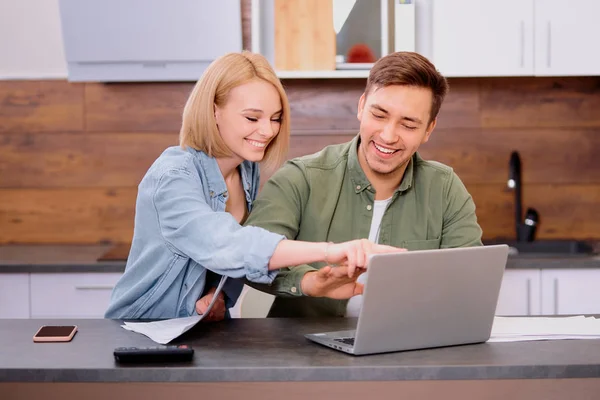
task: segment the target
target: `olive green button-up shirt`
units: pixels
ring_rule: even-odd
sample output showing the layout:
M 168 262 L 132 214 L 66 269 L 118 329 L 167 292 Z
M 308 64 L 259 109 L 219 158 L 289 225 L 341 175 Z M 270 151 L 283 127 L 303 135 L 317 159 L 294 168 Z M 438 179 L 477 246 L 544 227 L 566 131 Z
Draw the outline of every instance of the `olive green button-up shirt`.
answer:
M 273 175 L 265 185 L 254 204 L 246 225 L 258 226 L 293 239 L 315 242 L 340 242 L 369 237 L 375 194 L 360 165 L 357 153 L 359 135 L 350 142 L 327 147 L 318 153 L 290 160 Z M 416 153 L 410 160 L 400 185 L 394 193 L 381 221 L 378 243 L 414 250 L 475 246 L 481 245 L 481 229 L 477 222 L 474 202 L 461 181 L 451 168 L 437 162 L 424 160 Z M 300 283 L 305 273 L 323 267 L 324 263 L 315 263 L 281 270 L 271 285 L 251 284 L 257 289 L 277 296 L 269 314 L 276 317 L 345 316 L 347 300 L 338 300 L 302 296 Z

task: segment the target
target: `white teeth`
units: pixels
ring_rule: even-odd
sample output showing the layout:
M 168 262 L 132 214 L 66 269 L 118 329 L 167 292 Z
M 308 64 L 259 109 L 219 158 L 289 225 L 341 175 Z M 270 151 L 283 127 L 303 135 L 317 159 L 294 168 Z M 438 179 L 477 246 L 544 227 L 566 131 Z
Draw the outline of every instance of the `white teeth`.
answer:
M 260 148 L 264 148 L 266 145 L 266 143 L 262 142 L 255 141 L 253 140 L 247 139 L 248 143 L 249 143 L 254 146 Z
M 392 154 L 397 150 L 393 150 L 385 148 L 379 146 L 375 143 L 373 143 L 377 150 L 378 150 L 383 153 L 388 154 Z

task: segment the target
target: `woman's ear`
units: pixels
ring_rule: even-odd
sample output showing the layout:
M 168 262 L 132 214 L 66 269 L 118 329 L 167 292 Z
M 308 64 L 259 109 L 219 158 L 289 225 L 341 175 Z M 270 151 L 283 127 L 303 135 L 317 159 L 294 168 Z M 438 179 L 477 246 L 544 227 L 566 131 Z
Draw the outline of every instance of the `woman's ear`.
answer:
M 217 126 L 219 125 L 220 115 L 221 117 L 221 112 L 217 105 L 213 103 L 214 116 Z

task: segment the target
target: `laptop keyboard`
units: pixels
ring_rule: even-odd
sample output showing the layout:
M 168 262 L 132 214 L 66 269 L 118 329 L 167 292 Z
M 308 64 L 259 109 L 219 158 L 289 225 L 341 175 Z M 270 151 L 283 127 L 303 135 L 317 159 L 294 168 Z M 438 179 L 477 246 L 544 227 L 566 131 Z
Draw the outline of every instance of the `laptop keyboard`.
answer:
M 355 338 L 351 337 L 349 338 L 337 338 L 333 340 L 339 342 L 349 345 L 353 347 Z

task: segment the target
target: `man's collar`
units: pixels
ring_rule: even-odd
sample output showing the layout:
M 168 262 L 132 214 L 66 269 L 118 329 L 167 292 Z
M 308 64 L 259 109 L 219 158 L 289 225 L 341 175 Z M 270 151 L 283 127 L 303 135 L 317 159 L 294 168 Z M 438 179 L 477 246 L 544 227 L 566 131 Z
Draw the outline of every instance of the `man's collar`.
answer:
M 371 184 L 367 178 L 360 164 L 358 157 L 358 148 L 360 141 L 360 135 L 357 135 L 352 141 L 350 146 L 348 158 L 348 168 L 354 187 L 356 194 L 368 188 Z M 403 192 L 411 188 L 414 184 L 414 165 L 421 159 L 417 152 L 411 158 L 404 173 L 401 183 L 395 192 Z

